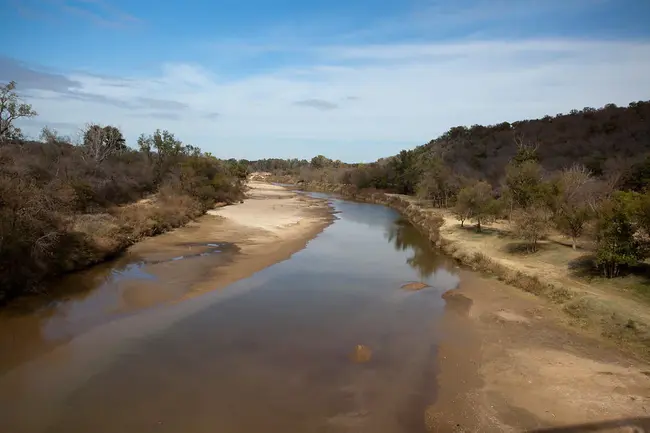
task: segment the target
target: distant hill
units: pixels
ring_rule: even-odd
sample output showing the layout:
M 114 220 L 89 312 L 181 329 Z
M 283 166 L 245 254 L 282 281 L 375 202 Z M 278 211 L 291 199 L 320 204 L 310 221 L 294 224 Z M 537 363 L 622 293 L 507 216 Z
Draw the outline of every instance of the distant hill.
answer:
M 540 164 L 547 170 L 552 171 L 577 163 L 585 164 L 595 175 L 602 175 L 613 170 L 623 170 L 645 159 L 650 153 L 650 101 L 633 102 L 627 107 L 619 107 L 611 103 L 600 109 L 587 108 L 534 120 L 527 120 L 510 123 L 506 122 L 490 126 L 454 127 L 441 136 L 416 149 L 416 153 L 429 153 L 438 155 L 457 173 L 473 177 L 486 178 L 494 183 L 503 175 L 505 165 L 516 154 L 518 141 L 537 145 Z

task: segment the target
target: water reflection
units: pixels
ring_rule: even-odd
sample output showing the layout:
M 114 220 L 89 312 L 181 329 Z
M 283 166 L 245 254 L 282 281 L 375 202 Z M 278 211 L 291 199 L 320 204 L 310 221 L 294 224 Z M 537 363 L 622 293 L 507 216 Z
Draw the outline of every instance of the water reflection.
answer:
M 181 303 L 147 311 L 97 327 L 51 352 L 0 376 L 0 431 L 94 433 L 155 431 L 159 433 L 185 431 L 231 433 L 262 431 L 269 433 L 371 431 L 377 433 L 426 432 L 424 413 L 435 397 L 436 351 L 440 335 L 438 319 L 446 308 L 440 294 L 458 284 L 458 276 L 408 222 L 401 220 L 394 210 L 381 206 L 331 200 L 339 218 L 303 249 L 288 259 L 219 291 L 213 291 Z M 142 268 L 122 268 L 115 288 L 98 292 L 121 293 L 130 305 L 138 305 L 144 292 L 146 299 L 167 290 L 180 290 L 203 270 L 216 266 L 223 253 L 203 256 L 194 249 L 191 260 L 172 260 L 190 253 L 162 250 L 141 259 L 149 263 Z M 432 287 L 416 292 L 401 291 L 401 285 L 418 278 Z M 94 305 L 112 306 L 114 298 L 110 298 Z M 76 331 L 60 322 L 56 329 Z M 216 241 L 209 247 L 223 249 Z M 98 299 L 91 295 L 84 304 Z M 67 318 L 69 310 L 58 309 Z
M 404 219 L 400 218 L 392 224 L 388 226 L 385 235 L 389 242 L 393 243 L 395 249 L 399 251 L 408 251 L 413 254 L 407 258 L 406 263 L 417 271 L 422 280 L 430 277 L 437 271 L 449 264 L 448 260 L 433 249 L 429 242 L 417 229 Z
M 232 244 L 214 241 L 207 243 L 178 243 L 173 250 L 159 250 L 149 256 L 128 253 L 112 261 L 97 265 L 89 269 L 64 276 L 49 287 L 47 292 L 39 296 L 19 298 L 0 310 L 0 372 L 8 370 L 27 359 L 32 358 L 70 340 L 92 328 L 143 309 L 179 298 L 190 289 L 192 277 L 204 269 L 228 263 L 239 249 Z

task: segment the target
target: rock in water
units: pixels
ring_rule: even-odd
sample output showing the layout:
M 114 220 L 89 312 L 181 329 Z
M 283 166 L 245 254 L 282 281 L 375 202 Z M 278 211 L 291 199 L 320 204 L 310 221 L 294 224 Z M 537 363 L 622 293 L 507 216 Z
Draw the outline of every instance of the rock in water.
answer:
M 412 282 L 404 284 L 400 287 L 405 290 L 416 291 L 421 290 L 425 288 L 430 287 L 429 285 L 421 282 Z
M 363 363 L 367 362 L 371 359 L 372 353 L 371 349 L 367 346 L 363 345 L 357 345 L 354 350 L 351 356 L 352 361 L 356 363 Z

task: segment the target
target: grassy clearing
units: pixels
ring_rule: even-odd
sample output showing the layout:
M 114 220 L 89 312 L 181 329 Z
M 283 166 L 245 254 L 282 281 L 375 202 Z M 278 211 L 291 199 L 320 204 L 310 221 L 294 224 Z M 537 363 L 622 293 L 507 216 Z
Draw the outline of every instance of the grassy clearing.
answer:
M 604 337 L 626 345 L 645 357 L 650 357 L 650 295 L 650 279 L 643 268 L 638 273 L 615 279 L 605 279 L 593 273 L 592 252 L 582 249 L 573 250 L 567 242 L 556 242 L 554 238 L 541 242 L 539 251 L 532 253 L 527 252 L 509 230 L 507 223 L 498 222 L 478 233 L 472 227 L 463 227 L 450 215 L 441 212 L 444 223 L 440 231 L 440 245 L 445 252 L 473 269 L 494 276 L 500 280 L 537 296 L 543 297 L 559 307 L 567 315 L 569 324 L 586 329 L 594 330 Z

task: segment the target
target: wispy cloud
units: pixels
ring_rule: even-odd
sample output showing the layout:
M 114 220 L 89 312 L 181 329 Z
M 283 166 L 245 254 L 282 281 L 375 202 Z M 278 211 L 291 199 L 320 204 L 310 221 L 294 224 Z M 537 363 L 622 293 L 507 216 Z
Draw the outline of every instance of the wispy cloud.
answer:
M 72 16 L 91 21 L 94 24 L 109 27 L 123 27 L 137 24 L 142 22 L 142 20 L 116 7 L 108 0 L 9 0 L 9 4 L 13 7 L 24 17 L 29 19 L 46 20 L 57 20 L 61 18 L 61 13 L 68 16 Z
M 330 157 L 348 160 L 377 158 L 425 142 L 455 125 L 488 124 L 553 114 L 587 106 L 597 107 L 611 102 L 624 105 L 634 100 L 650 99 L 650 42 L 611 41 L 607 42 L 564 39 L 534 39 L 515 42 L 501 41 L 401 44 L 346 45 L 312 48 L 313 61 L 307 65 L 285 66 L 255 74 L 226 79 L 197 64 L 165 64 L 152 76 L 115 78 L 73 73 L 40 72 L 24 65 L 0 65 L 0 75 L 6 70 L 16 71 L 19 88 L 29 92 L 34 106 L 46 120 L 79 124 L 92 120 L 121 126 L 130 139 L 169 123 L 179 137 L 220 155 L 230 157 L 292 156 L 307 157 L 322 153 Z M 373 145 L 359 149 L 360 143 Z
M 339 107 L 338 105 L 328 101 L 320 99 L 304 99 L 306 100 L 295 101 L 294 104 L 300 106 L 313 108 L 319 110 L 331 110 L 335 109 Z

